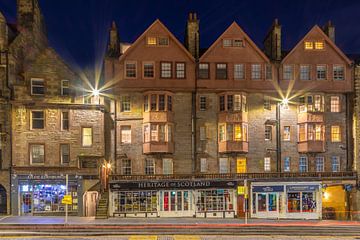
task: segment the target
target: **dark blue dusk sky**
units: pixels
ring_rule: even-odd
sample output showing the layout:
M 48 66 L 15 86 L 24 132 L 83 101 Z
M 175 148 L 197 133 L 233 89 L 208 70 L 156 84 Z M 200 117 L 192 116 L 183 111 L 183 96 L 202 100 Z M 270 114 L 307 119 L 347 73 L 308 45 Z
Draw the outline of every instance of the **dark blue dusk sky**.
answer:
M 184 38 L 185 22 L 189 11 L 196 11 L 200 18 L 201 47 L 206 48 L 235 20 L 262 49 L 262 41 L 274 18 L 278 18 L 283 28 L 283 49 L 291 49 L 313 25 L 317 24 L 323 26 L 330 18 L 336 27 L 336 37 L 337 45 L 346 53 L 360 53 L 360 0 L 275 0 L 269 1 L 253 0 L 249 1 L 231 0 L 124 0 L 40 0 L 41 9 L 45 19 L 50 43 L 68 62 L 84 67 L 92 67 L 96 59 L 101 56 L 108 37 L 108 29 L 112 20 L 116 21 L 120 34 L 121 41 L 132 42 L 158 17 L 181 42 Z M 10 22 L 16 22 L 16 0 L 0 0 L 0 9 Z

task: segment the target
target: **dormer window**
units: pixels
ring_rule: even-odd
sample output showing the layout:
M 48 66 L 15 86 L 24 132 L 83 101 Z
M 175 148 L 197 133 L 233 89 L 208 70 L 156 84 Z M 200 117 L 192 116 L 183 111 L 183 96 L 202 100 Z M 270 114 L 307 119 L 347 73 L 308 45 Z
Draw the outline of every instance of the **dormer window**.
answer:
M 324 42 L 322 41 L 316 41 L 315 44 L 315 49 L 320 50 L 324 49 Z
M 314 50 L 312 49 L 319 50 L 323 50 L 325 46 L 325 45 L 324 41 L 306 41 L 305 40 L 304 45 L 305 50 Z
M 236 47 L 244 47 L 244 41 L 240 39 L 234 39 L 233 42 L 233 46 Z
M 157 43 L 157 38 L 155 37 L 148 37 L 147 40 L 147 45 L 156 45 Z
M 313 49 L 313 42 L 309 41 L 305 41 L 304 46 L 306 50 L 310 50 Z
M 244 43 L 243 39 L 223 39 L 223 47 L 244 47 Z
M 169 44 L 169 38 L 167 37 L 147 37 L 147 40 L 146 41 L 147 45 L 152 46 L 168 46 Z
M 169 39 L 166 37 L 159 37 L 158 40 L 158 44 L 161 46 L 165 46 L 169 45 Z
M 223 39 L 223 47 L 231 47 L 232 45 L 232 39 Z

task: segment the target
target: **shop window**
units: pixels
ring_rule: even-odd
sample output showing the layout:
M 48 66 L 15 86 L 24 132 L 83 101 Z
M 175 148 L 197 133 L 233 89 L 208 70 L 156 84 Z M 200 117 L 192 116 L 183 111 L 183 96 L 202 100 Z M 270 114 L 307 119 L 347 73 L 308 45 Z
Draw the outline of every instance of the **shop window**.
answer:
M 227 64 L 225 63 L 220 63 L 216 64 L 216 79 L 227 79 Z
M 31 129 L 44 129 L 45 123 L 45 115 L 44 111 L 31 111 Z
M 61 95 L 64 96 L 69 96 L 70 92 L 69 80 L 61 80 Z
M 175 66 L 176 78 L 180 79 L 184 79 L 186 75 L 185 68 L 186 70 L 185 63 L 176 63 Z
M 261 77 L 261 64 L 252 64 L 251 67 L 251 79 L 256 80 L 260 79 Z
M 137 71 L 136 62 L 125 62 L 125 77 L 128 78 L 136 78 L 137 74 L 136 73 Z
M 70 145 L 68 144 L 60 144 L 60 150 L 61 160 L 61 164 L 66 165 L 68 165 L 70 162 Z
M 121 112 L 130 112 L 131 110 L 131 101 L 130 96 L 121 96 Z
M 266 125 L 265 128 L 265 140 L 269 141 L 270 140 L 272 139 L 272 126 L 268 125 Z
M 268 194 L 264 193 L 259 193 L 257 194 L 258 208 L 258 212 L 265 212 L 267 211 L 266 204 L 266 195 Z
M 199 106 L 200 110 L 201 111 L 206 111 L 206 106 L 207 104 L 206 99 L 207 101 L 206 96 L 200 96 L 199 99 L 200 105 L 199 103 L 200 107 Z
M 118 192 L 114 192 L 113 195 L 114 208 L 114 212 L 119 213 L 128 213 L 149 212 L 158 212 L 157 205 L 158 201 L 157 196 L 157 191 L 120 191 Z
M 304 44 L 304 48 L 307 50 L 312 50 L 313 48 L 313 42 L 309 41 L 305 41 Z
M 271 158 L 269 157 L 265 157 L 264 160 L 264 171 L 271 171 Z
M 200 158 L 200 172 L 203 173 L 207 172 L 208 167 L 207 164 L 207 159 L 205 158 Z
M 338 125 L 332 125 L 331 128 L 331 142 L 341 142 L 341 135 L 340 126 Z
M 229 173 L 229 159 L 227 158 L 219 158 L 219 173 Z
M 291 138 L 290 131 L 290 126 L 284 126 L 283 139 L 285 141 L 290 141 L 290 136 Z
M 283 65 L 283 80 L 292 80 L 293 78 L 293 65 Z
M 209 79 L 209 64 L 207 63 L 200 63 L 198 66 L 198 78 L 201 79 Z
M 268 211 L 272 212 L 273 211 L 277 211 L 277 194 L 275 193 L 268 193 Z
M 300 80 L 310 80 L 310 66 L 308 65 L 300 65 Z
M 233 203 L 234 195 L 234 190 L 228 189 L 218 189 L 214 190 L 199 190 L 198 193 L 198 197 L 196 203 L 197 211 L 200 212 L 205 212 L 210 211 L 208 212 L 223 211 L 230 211 L 234 210 L 234 201 Z
M 316 194 L 313 192 L 301 192 L 302 198 L 302 212 L 316 212 Z
M 245 78 L 244 64 L 234 64 L 234 79 L 237 80 L 241 80 Z
M 120 129 L 120 140 L 122 144 L 130 144 L 131 142 L 131 126 L 121 126 Z
M 164 158 L 163 161 L 163 174 L 173 174 L 173 160 L 169 158 Z
M 69 113 L 68 111 L 65 111 L 61 112 L 61 130 L 69 130 Z
M 92 140 L 92 135 L 93 129 L 90 127 L 83 127 L 82 130 L 82 146 L 84 147 L 88 147 L 92 146 L 93 138 Z
M 145 175 L 154 175 L 155 173 L 155 160 L 150 158 L 146 158 L 148 159 L 145 159 Z
M 144 64 L 143 62 L 143 78 L 154 78 L 154 63 L 145 62 Z
M 161 65 L 161 78 L 171 78 L 172 76 L 172 63 L 170 62 L 161 62 L 160 67 Z
M 340 172 L 340 157 L 338 156 L 332 156 L 332 172 Z
M 330 98 L 331 112 L 340 112 L 340 97 L 338 96 L 331 96 Z
M 291 164 L 290 157 L 285 157 L 284 160 L 284 172 L 290 172 L 291 168 Z
M 324 157 L 320 156 L 316 157 L 315 162 L 316 160 L 316 172 L 324 172 Z
M 292 192 L 287 194 L 288 203 L 287 204 L 288 208 L 288 212 L 292 213 L 295 212 L 300 212 L 300 206 L 301 208 L 300 201 L 300 192 Z
M 45 145 L 43 144 L 33 144 L 31 145 L 30 146 L 30 164 L 44 164 L 45 158 Z
M 309 212 L 316 212 L 316 193 L 314 192 L 289 192 L 287 193 L 288 205 L 287 203 L 288 208 L 288 212 L 292 213 Z
M 333 68 L 333 79 L 336 80 L 344 80 L 344 66 L 338 65 L 334 65 Z
M 317 80 L 326 80 L 327 76 L 326 65 L 318 65 L 316 66 L 317 76 Z
M 299 158 L 299 172 L 308 172 L 308 161 L 307 157 L 302 156 L 302 157 Z
M 266 72 L 266 80 L 272 80 L 273 76 L 272 75 L 272 66 L 271 64 L 267 64 L 266 67 L 265 71 L 266 70 L 265 74 Z
M 33 78 L 35 79 L 31 79 L 31 95 L 44 95 L 45 92 L 44 79 L 37 79 Z
M 132 173 L 132 169 L 131 160 L 129 159 L 122 159 L 122 174 L 125 175 L 131 175 Z

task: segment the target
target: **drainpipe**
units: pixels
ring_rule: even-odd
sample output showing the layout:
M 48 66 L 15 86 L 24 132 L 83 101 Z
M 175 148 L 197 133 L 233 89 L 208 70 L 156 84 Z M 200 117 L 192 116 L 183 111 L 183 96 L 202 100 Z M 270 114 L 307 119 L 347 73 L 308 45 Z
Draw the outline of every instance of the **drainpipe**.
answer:
M 197 99 L 197 74 L 198 58 L 196 58 L 195 63 L 195 81 L 194 90 L 192 93 L 192 172 L 195 173 L 197 168 L 197 146 L 196 130 L 197 123 L 196 125 L 197 117 L 197 111 L 196 107 Z
M 280 103 L 277 103 L 276 106 L 276 133 L 276 146 L 277 164 L 277 173 L 280 173 L 281 171 L 281 135 L 281 129 L 280 131 L 281 126 L 280 109 L 281 108 Z

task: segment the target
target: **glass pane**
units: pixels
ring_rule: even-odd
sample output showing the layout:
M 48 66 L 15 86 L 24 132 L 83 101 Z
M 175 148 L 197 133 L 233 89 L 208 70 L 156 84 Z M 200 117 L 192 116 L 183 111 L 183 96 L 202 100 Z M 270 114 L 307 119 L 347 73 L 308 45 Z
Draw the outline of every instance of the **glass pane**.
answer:
M 262 212 L 266 211 L 266 194 L 264 193 L 258 193 L 257 199 L 258 201 L 258 212 Z
M 183 210 L 185 211 L 189 210 L 189 196 L 188 191 L 185 191 L 183 192 L 184 196 L 184 203 Z
M 269 211 L 277 211 L 277 197 L 276 193 L 269 193 L 268 198 L 268 205 Z
M 314 192 L 303 192 L 302 195 L 302 212 L 315 212 L 316 210 L 316 201 Z
M 300 193 L 298 192 L 294 192 L 296 193 L 288 193 L 288 212 L 300 212 Z
M 183 210 L 182 207 L 182 191 L 178 191 L 177 194 L 177 211 L 181 211 Z
M 176 194 L 175 196 L 176 192 L 174 191 L 172 191 L 171 194 L 171 211 L 175 211 L 175 207 L 176 205 L 175 206 L 176 202 Z

